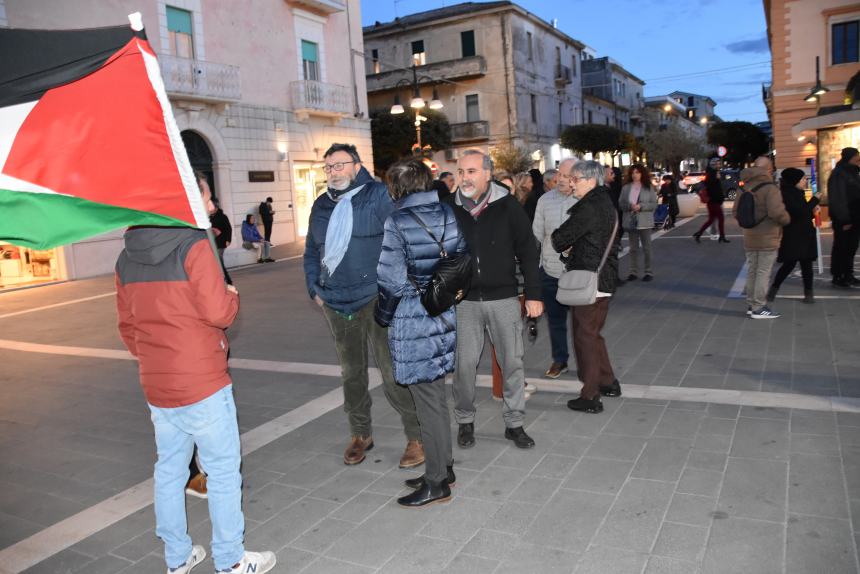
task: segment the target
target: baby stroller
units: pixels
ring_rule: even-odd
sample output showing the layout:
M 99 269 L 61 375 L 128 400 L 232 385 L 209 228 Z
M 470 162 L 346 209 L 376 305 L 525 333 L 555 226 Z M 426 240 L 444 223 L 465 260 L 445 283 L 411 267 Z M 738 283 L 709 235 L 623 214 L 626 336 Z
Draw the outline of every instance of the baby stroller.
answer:
M 659 229 L 666 230 L 670 228 L 669 205 L 665 203 L 657 206 L 657 207 L 654 213 L 654 229 Z

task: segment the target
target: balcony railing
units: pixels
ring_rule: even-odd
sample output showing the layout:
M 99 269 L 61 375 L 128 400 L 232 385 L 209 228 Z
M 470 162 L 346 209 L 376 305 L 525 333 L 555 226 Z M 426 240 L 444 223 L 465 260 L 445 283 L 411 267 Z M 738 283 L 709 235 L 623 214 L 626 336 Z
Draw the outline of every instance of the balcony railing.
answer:
M 444 80 L 452 81 L 480 77 L 486 73 L 486 62 L 482 56 L 473 56 L 464 58 L 426 64 L 417 68 L 418 83 L 422 85 L 430 84 Z M 367 75 L 367 89 L 368 93 L 384 91 L 394 89 L 398 84 L 411 83 L 412 79 L 412 68 L 404 68 Z
M 207 101 L 228 102 L 241 100 L 241 80 L 239 67 L 225 64 L 188 59 L 167 55 L 160 55 L 158 59 L 167 93 L 172 96 L 180 96 Z
M 450 130 L 452 142 L 460 142 L 484 140 L 489 138 L 489 121 L 474 121 L 450 125 Z
M 353 111 L 353 102 L 350 88 L 343 86 L 308 80 L 294 81 L 290 85 L 292 106 L 294 111 L 310 115 L 341 116 L 351 115 Z

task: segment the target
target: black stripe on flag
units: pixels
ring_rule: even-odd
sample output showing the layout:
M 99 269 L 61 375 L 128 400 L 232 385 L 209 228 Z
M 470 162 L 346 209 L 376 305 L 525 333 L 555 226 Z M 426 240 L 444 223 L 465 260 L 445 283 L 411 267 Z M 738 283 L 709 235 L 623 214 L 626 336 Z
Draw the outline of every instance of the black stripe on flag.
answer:
M 134 32 L 128 25 L 112 27 L 72 30 L 0 29 L 0 86 L 0 107 L 8 106 L 37 100 L 48 90 L 75 81 L 92 73 L 136 35 L 145 39 L 145 32 Z

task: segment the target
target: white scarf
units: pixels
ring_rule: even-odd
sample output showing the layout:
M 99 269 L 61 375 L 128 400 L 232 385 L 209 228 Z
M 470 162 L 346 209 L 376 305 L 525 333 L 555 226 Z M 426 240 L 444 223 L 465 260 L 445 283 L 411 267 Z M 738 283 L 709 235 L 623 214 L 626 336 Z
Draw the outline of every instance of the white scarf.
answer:
M 353 224 L 353 214 L 351 199 L 364 188 L 364 184 L 342 195 L 337 202 L 329 222 L 326 233 L 324 256 L 322 262 L 328 272 L 329 276 L 333 275 L 343 258 L 348 248 L 352 234 Z

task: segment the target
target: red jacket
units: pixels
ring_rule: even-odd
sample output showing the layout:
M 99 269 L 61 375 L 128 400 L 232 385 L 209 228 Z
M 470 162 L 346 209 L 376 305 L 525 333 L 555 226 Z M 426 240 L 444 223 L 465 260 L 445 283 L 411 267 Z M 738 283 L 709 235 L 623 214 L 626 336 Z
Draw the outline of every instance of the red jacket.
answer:
M 141 384 L 147 401 L 156 407 L 171 408 L 189 405 L 203 400 L 231 382 L 227 366 L 228 344 L 224 331 L 234 321 L 239 309 L 238 294 L 227 291 L 222 270 L 214 255 L 204 232 L 195 229 L 143 227 L 129 229 L 124 236 L 125 247 L 116 264 L 117 305 L 120 334 L 129 351 L 138 359 Z

